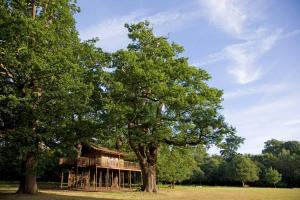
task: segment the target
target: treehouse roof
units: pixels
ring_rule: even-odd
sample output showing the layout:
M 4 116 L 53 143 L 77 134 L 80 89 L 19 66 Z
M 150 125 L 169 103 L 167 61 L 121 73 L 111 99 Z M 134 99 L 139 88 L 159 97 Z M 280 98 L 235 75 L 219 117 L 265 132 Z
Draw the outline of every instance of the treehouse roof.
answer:
M 114 155 L 123 156 L 126 154 L 120 151 L 108 149 L 109 148 L 104 147 L 91 143 L 87 145 L 85 144 L 86 146 L 94 150 L 95 151 L 103 152 L 104 153 Z

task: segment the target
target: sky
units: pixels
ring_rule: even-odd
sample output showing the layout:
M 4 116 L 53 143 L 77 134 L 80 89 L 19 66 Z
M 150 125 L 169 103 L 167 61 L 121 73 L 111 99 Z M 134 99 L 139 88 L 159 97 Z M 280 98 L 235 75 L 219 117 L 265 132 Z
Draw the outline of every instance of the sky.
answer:
M 79 0 L 78 5 L 81 9 L 80 13 L 75 16 L 79 33 L 82 40 L 98 37 L 100 41 L 96 45 L 106 51 L 111 52 L 126 47 L 129 42 L 124 23 L 134 23 L 145 20 L 151 21 L 155 34 L 166 36 L 172 41 L 184 46 L 185 50 L 182 56 L 189 58 L 190 64 L 204 69 L 210 73 L 212 78 L 207 84 L 224 90 L 223 112 L 227 122 L 236 128 L 238 134 L 246 139 L 244 143 L 239 149 L 240 153 L 260 154 L 264 146 L 264 142 L 273 138 L 280 140 L 300 140 L 300 1 L 294 0 L 277 1 L 273 0 L 150 0 Z

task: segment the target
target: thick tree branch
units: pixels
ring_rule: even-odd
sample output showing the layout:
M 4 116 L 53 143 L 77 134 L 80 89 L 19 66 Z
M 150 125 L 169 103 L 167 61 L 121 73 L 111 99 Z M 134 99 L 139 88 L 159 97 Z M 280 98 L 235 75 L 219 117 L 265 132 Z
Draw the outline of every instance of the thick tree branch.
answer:
M 164 141 L 166 144 L 171 145 L 178 146 L 195 145 L 208 143 L 209 140 L 215 141 L 220 136 L 219 134 L 223 131 L 219 130 L 216 130 L 216 131 L 208 135 L 208 136 L 204 134 L 200 134 L 198 138 L 197 139 L 188 141 L 187 139 L 185 140 L 179 140 L 174 137 L 170 139 L 165 138 Z
M 0 74 L 6 75 L 11 78 L 14 79 L 14 77 L 12 73 L 11 74 L 10 70 L 8 70 L 1 62 L 0 67 L 0 68 L 4 70 L 4 72 L 0 72 Z
M 174 139 L 164 139 L 164 142 L 169 145 L 180 146 L 193 145 L 197 145 L 201 143 L 202 141 L 203 143 L 203 139 L 201 138 L 202 139 L 198 139 L 194 141 L 181 141 Z

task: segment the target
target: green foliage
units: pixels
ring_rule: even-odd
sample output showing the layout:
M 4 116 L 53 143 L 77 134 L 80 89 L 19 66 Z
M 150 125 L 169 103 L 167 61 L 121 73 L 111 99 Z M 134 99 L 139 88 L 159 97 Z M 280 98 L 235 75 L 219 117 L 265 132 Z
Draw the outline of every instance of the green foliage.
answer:
M 229 162 L 227 166 L 226 173 L 228 178 L 235 181 L 240 181 L 241 183 L 242 181 L 243 187 L 246 182 L 253 182 L 259 179 L 258 175 L 259 171 L 259 169 L 253 161 L 249 158 L 245 156 L 241 155 L 235 155 Z
M 221 182 L 224 177 L 224 162 L 225 162 L 223 158 L 219 156 L 213 156 L 206 158 L 206 161 L 200 166 L 203 171 L 205 176 L 204 177 L 203 181 L 208 183 L 209 184 L 217 184 Z
M 211 87 L 206 82 L 211 78 L 205 70 L 189 65 L 188 59 L 179 55 L 183 52 L 183 48 L 177 44 L 169 42 L 167 38 L 159 36 L 155 36 L 149 22 L 146 21 L 135 24 L 125 25 L 129 32 L 128 36 L 132 41 L 128 46 L 126 50 L 120 50 L 112 55 L 111 76 L 111 80 L 107 86 L 107 92 L 111 98 L 111 102 L 105 106 L 110 116 L 107 123 L 112 130 L 118 130 L 118 138 L 123 138 L 124 142 L 128 143 L 137 156 L 143 169 L 144 175 L 149 172 L 154 173 L 154 169 L 148 170 L 147 167 L 155 168 L 159 149 L 162 144 L 181 146 L 203 144 L 207 145 L 220 143 L 226 134 L 234 134 L 234 129 L 226 124 L 223 116 L 218 112 L 221 108 L 222 94 L 221 90 Z
M 266 154 L 264 153 L 269 153 L 274 155 L 278 155 L 281 151 L 282 150 L 282 146 L 283 142 L 281 141 L 279 141 L 275 139 L 270 139 L 272 140 L 269 140 L 265 142 L 265 146 L 262 152 L 262 153 Z
M 194 149 L 192 148 L 184 148 L 164 145 L 160 150 L 160 153 L 158 157 L 158 163 L 157 161 L 158 169 L 158 177 L 160 181 L 163 181 L 168 182 L 174 185 L 174 184 L 179 182 L 179 183 L 190 178 L 193 173 L 196 169 L 197 168 L 197 164 L 194 157 Z
M 284 150 L 288 151 L 292 154 L 300 154 L 300 142 L 296 141 L 286 141 L 286 142 L 273 139 L 272 139 L 265 142 L 265 146 L 262 152 L 265 154 L 265 153 L 269 153 L 274 155 L 277 156 Z
M 63 154 L 72 152 L 74 144 L 80 141 L 90 139 L 95 129 L 96 123 L 91 119 L 92 97 L 96 94 L 95 86 L 92 77 L 99 79 L 101 66 L 105 59 L 103 52 L 94 46 L 95 41 L 81 42 L 77 33 L 73 16 L 79 9 L 75 6 L 75 1 L 69 0 L 45 1 L 35 1 L 19 0 L 15 1 L 3 0 L 0 3 L 0 108 L 0 141 L 0 145 L 9 146 L 13 145 L 18 150 L 14 152 L 16 158 L 21 161 L 27 160 L 29 154 L 37 160 L 41 159 L 43 154 L 55 150 Z M 34 1 L 37 11 L 35 17 L 30 14 L 33 6 Z M 44 169 L 41 165 L 37 168 Z M 37 164 L 43 165 L 43 161 Z
M 143 22 L 127 26 L 129 33 L 129 37 L 133 42 L 128 46 L 128 50 L 120 50 L 113 55 L 113 85 L 111 85 L 111 95 L 115 103 L 109 108 L 115 113 L 119 123 L 123 121 L 126 125 L 131 124 L 130 132 L 129 136 L 132 141 L 144 143 L 146 145 L 150 144 L 154 146 L 164 142 L 177 144 L 200 143 L 212 143 L 219 140 L 228 130 L 222 116 L 218 112 L 220 106 L 222 91 L 208 86 L 205 82 L 209 79 L 209 75 L 203 70 L 189 65 L 187 58 L 178 56 L 184 49 L 175 43 L 169 44 L 167 38 L 154 36 L 148 22 Z
M 230 160 L 234 155 L 235 157 L 236 153 L 237 150 L 244 141 L 245 139 L 234 134 L 232 134 L 225 138 L 224 142 L 222 142 L 219 146 L 220 149 L 221 147 L 221 151 L 220 152 L 223 157 L 227 160 Z
M 272 168 L 273 167 L 271 167 L 267 169 L 265 173 L 265 178 L 266 182 L 275 186 L 277 182 L 278 184 L 279 180 L 280 182 L 282 177 L 281 175 L 277 170 Z
M 282 176 L 282 181 L 279 183 L 284 185 L 281 186 L 295 187 L 300 185 L 300 150 L 299 152 L 300 147 L 300 143 L 297 141 L 281 141 L 273 139 L 265 142 L 265 147 L 262 155 L 255 156 L 253 159 L 258 162 L 263 173 L 261 173 L 261 179 L 264 179 L 264 175 L 266 170 L 271 167 L 279 172 Z
M 282 150 L 282 151 L 277 157 L 276 162 L 274 162 L 273 167 L 277 170 L 282 174 L 282 179 L 290 186 L 299 186 L 300 184 L 300 154 L 291 154 L 290 151 L 286 150 Z

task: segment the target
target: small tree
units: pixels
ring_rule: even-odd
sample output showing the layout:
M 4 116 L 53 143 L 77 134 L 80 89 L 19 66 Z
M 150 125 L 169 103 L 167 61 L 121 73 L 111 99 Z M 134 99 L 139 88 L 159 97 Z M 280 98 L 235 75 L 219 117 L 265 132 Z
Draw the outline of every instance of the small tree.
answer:
M 158 176 L 159 180 L 168 182 L 170 183 L 172 188 L 174 188 L 176 182 L 181 182 L 188 179 L 192 176 L 194 170 L 196 170 L 197 166 L 196 160 L 194 158 L 193 152 L 191 148 L 170 147 L 166 145 L 161 148 L 160 153 L 158 157 Z
M 237 154 L 237 151 L 241 144 L 243 144 L 245 139 L 234 134 L 230 135 L 218 146 L 221 148 L 220 153 L 224 158 L 226 160 L 230 160 L 233 156 Z
M 203 180 L 209 184 L 219 184 L 223 178 L 223 174 L 222 167 L 226 164 L 224 158 L 220 156 L 214 155 L 210 157 L 207 157 L 205 161 L 200 167 L 203 171 L 205 175 L 204 177 L 205 179 Z
M 233 157 L 233 159 L 228 163 L 227 170 L 227 176 L 230 180 L 239 181 L 242 183 L 243 187 L 244 187 L 246 182 L 253 182 L 258 180 L 259 179 L 258 172 L 259 174 L 259 169 L 253 161 L 249 158 L 245 156 L 241 155 L 237 155 Z
M 272 168 L 273 167 L 271 167 L 267 169 L 265 173 L 265 178 L 267 183 L 270 184 L 274 185 L 275 188 L 276 186 L 276 182 L 277 184 L 280 180 L 281 182 L 282 176 L 277 170 Z

